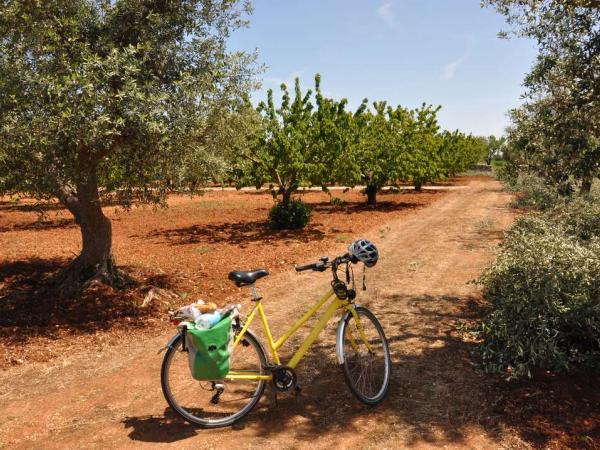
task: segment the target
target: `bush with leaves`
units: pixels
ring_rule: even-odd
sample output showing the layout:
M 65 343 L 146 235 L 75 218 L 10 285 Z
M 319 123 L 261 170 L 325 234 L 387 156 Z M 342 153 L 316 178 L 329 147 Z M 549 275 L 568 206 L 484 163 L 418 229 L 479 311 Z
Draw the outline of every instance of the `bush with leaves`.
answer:
M 270 209 L 269 215 L 273 229 L 300 229 L 305 227 L 310 220 L 311 212 L 310 206 L 299 200 L 291 200 L 288 206 L 282 203 L 278 203 Z
M 510 179 L 506 184 L 508 191 L 513 192 L 517 194 L 516 198 L 511 205 L 516 208 L 527 208 L 539 210 L 547 210 L 552 208 L 561 202 L 561 197 L 558 190 L 550 185 L 542 178 L 532 174 L 527 173 L 523 173 L 516 178 Z
M 562 226 L 564 233 L 582 241 L 588 241 L 595 238 L 600 240 L 600 201 L 590 199 L 576 198 L 571 201 L 567 202 L 560 206 L 549 212 L 549 218 L 554 222 Z
M 484 290 L 487 299 L 491 301 L 492 310 L 481 324 L 480 335 L 483 340 L 477 352 L 481 358 L 483 367 L 487 372 L 508 373 L 511 378 L 531 377 L 536 369 L 556 371 L 565 371 L 576 365 L 596 367 L 600 364 L 600 245 L 596 239 L 586 244 L 573 237 L 566 235 L 561 225 L 547 220 L 542 214 L 519 220 L 507 237 L 498 260 L 485 271 L 478 281 L 486 286 Z

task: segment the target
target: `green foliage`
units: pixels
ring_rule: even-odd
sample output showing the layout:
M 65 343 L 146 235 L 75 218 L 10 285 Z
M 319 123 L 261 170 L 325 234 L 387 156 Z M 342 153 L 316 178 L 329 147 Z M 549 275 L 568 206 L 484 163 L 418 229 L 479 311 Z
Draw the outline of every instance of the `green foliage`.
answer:
M 597 76 L 600 71 L 600 8 L 589 7 L 589 2 L 580 1 L 544 0 L 540 1 L 490 0 L 485 3 L 494 5 L 508 20 L 517 35 L 535 39 L 539 48 L 536 63 L 525 79 L 527 90 L 524 104 L 511 112 L 512 125 L 509 131 L 509 146 L 507 170 L 515 176 L 521 170 L 534 172 L 556 185 L 575 182 L 582 194 L 588 193 L 593 179 L 600 174 L 600 83 Z
M 503 373 L 508 370 L 511 377 L 531 377 L 535 369 L 558 371 L 568 370 L 575 365 L 599 366 L 600 360 L 600 284 L 600 245 L 597 240 L 585 244 L 565 234 L 561 225 L 550 221 L 544 216 L 540 215 L 519 220 L 507 236 L 498 260 L 485 271 L 479 280 L 485 287 L 485 295 L 492 305 L 492 310 L 482 323 L 480 332 L 483 342 L 478 350 L 485 371 Z
M 337 197 L 331 197 L 330 199 L 330 203 L 332 206 L 336 206 L 340 207 L 344 205 L 344 201 L 341 198 Z
M 368 203 L 375 204 L 377 192 L 384 186 L 410 180 L 418 189 L 424 184 L 465 170 L 471 165 L 487 155 L 488 147 L 482 139 L 464 135 L 457 131 L 440 133 L 437 118 L 438 107 L 423 104 L 419 109 L 410 110 L 397 105 L 394 109 L 383 101 L 373 103 L 371 110 L 366 98 L 354 114 L 345 110 L 346 100 L 337 101 L 323 96 L 320 87 L 320 75 L 315 75 L 315 95 L 310 90 L 303 93 L 296 78 L 293 97 L 283 83 L 281 106 L 276 107 L 271 89 L 267 94 L 267 102 L 261 102 L 257 109 L 260 123 L 248 145 L 238 147 L 243 160 L 235 159 L 239 185 L 255 184 L 258 188 L 268 182 L 275 185 L 274 196 L 281 196 L 283 204 L 289 204 L 293 194 L 300 185 L 324 185 L 328 183 L 339 183 L 351 186 L 365 185 Z
M 260 116 L 246 98 L 230 108 L 222 107 L 215 107 L 208 118 L 207 125 L 207 132 L 202 142 L 196 144 L 181 167 L 180 184 L 194 191 L 196 187 L 211 182 L 221 184 L 233 181 L 239 181 L 243 176 L 240 169 L 239 157 L 254 141 L 256 135 L 262 132 L 263 123 Z
M 272 227 L 276 229 L 297 229 L 304 228 L 309 223 L 311 212 L 310 206 L 299 200 L 291 200 L 288 206 L 282 203 L 278 203 L 269 210 L 269 215 Z
M 440 158 L 441 139 L 438 134 L 439 126 L 437 120 L 437 113 L 441 107 L 434 108 L 424 104 L 418 109 L 412 110 L 409 115 L 409 120 L 406 121 L 407 125 L 405 142 L 407 143 L 407 151 L 403 162 L 405 168 L 406 178 L 412 182 L 416 190 L 420 190 L 423 184 L 441 178 L 443 174 Z
M 342 141 L 345 135 L 347 115 L 344 109 L 346 100 L 339 102 L 323 97 L 320 87 L 320 77 L 317 73 L 315 77 L 315 89 L 316 111 L 312 101 L 312 91 L 302 92 L 298 78 L 295 82 L 293 97 L 285 84 L 281 84 L 282 100 L 280 107 L 276 108 L 273 97 L 273 92 L 269 89 L 267 102 L 261 102 L 256 110 L 262 119 L 262 129 L 258 132 L 254 141 L 243 153 L 245 160 L 241 167 L 242 176 L 241 184 L 252 182 L 258 187 L 271 181 L 277 185 L 276 195 L 281 195 L 283 204 L 287 207 L 291 201 L 291 196 L 303 182 L 314 184 L 322 184 L 329 178 L 332 161 L 343 146 Z
M 254 83 L 254 55 L 228 52 L 226 42 L 231 32 L 245 23 L 244 16 L 250 9 L 248 3 L 232 0 L 169 2 L 154 0 L 3 2 L 0 6 L 0 193 L 22 192 L 39 199 L 58 198 L 74 216 L 82 232 L 82 251 L 61 276 L 60 291 L 71 295 L 87 280 L 94 277 L 112 284 L 123 284 L 113 261 L 111 223 L 100 209 L 103 198 L 110 197 L 127 207 L 134 202 L 164 202 L 165 194 L 185 181 L 191 184 L 203 179 L 202 170 L 216 170 L 218 150 L 211 135 L 217 111 L 232 110 L 242 102 L 242 97 Z
M 440 149 L 440 164 L 442 175 L 452 177 L 459 173 L 466 171 L 474 164 L 487 157 L 490 150 L 486 138 L 467 136 L 457 130 L 451 133 L 446 131 L 441 134 Z
M 482 323 L 480 330 L 483 341 L 478 350 L 484 369 L 491 372 L 503 372 L 510 368 L 510 376 L 515 378 L 529 376 L 537 369 L 564 371 L 578 365 L 598 367 L 600 358 L 600 197 L 595 193 L 585 198 L 561 196 L 542 179 L 534 176 L 519 177 L 514 187 L 526 191 L 527 204 L 543 210 L 520 218 L 506 235 L 497 261 L 487 268 L 479 280 L 483 285 L 486 298 L 491 302 L 492 310 Z
M 562 226 L 563 232 L 567 235 L 585 242 L 595 239 L 600 239 L 600 198 L 594 198 L 586 199 L 576 198 L 571 201 L 566 202 L 548 213 L 548 217 L 551 221 Z
M 485 155 L 486 164 L 491 165 L 495 160 L 499 160 L 503 158 L 506 149 L 507 141 L 506 137 L 503 136 L 499 138 L 493 135 L 488 136 L 483 139 L 487 148 Z
M 0 9 L 0 42 L 0 146 L 7 152 L 0 162 L 1 190 L 23 191 L 40 198 L 57 197 L 65 202 L 70 192 L 76 196 L 90 178 L 96 178 L 104 193 L 113 192 L 127 205 L 133 200 L 156 201 L 181 177 L 181 168 L 211 132 L 208 126 L 215 110 L 237 101 L 253 82 L 253 55 L 226 52 L 226 39 L 231 31 L 244 23 L 242 16 L 248 7 L 237 2 L 223 1 L 210 2 L 192 1 L 182 3 L 120 0 L 115 2 L 78 1 L 71 2 L 7 2 Z
M 547 210 L 553 208 L 561 201 L 561 197 L 555 187 L 550 185 L 545 179 L 535 175 L 527 173 L 522 173 L 516 178 L 509 180 L 506 184 L 508 191 L 516 193 L 516 198 L 510 205 L 516 208 L 524 208 L 540 210 Z
M 402 159 L 405 149 L 403 143 L 405 136 L 403 132 L 403 123 L 409 119 L 409 111 L 399 107 L 393 109 L 384 102 L 373 102 L 373 111 L 369 111 L 365 99 L 352 118 L 352 126 L 349 131 L 352 135 L 349 146 L 337 162 L 336 167 L 336 173 L 337 181 L 352 186 L 359 184 L 365 184 L 369 204 L 375 203 L 375 196 L 378 190 L 387 184 L 392 184 L 405 178 Z

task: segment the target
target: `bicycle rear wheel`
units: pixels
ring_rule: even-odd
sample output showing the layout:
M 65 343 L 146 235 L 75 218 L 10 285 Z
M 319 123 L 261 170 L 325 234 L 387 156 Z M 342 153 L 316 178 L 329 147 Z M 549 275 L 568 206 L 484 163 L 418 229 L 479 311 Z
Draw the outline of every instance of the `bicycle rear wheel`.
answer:
M 172 346 L 168 348 L 164 358 L 161 370 L 161 383 L 164 396 L 173 410 L 187 421 L 205 428 L 212 428 L 228 426 L 239 420 L 253 409 L 260 399 L 267 383 L 263 380 L 234 380 L 200 381 L 194 379 L 191 374 L 188 363 L 188 353 L 182 349 L 182 336 L 178 335 Z M 246 331 L 243 338 L 232 353 L 230 361 L 230 371 L 264 373 L 264 368 L 267 364 L 267 356 L 262 346 L 258 340 L 250 331 Z M 222 393 L 217 394 L 222 388 Z
M 352 314 L 347 315 L 341 325 L 338 346 L 341 352 L 345 379 L 351 391 L 361 402 L 371 405 L 379 404 L 384 398 L 389 387 L 391 368 L 391 360 L 388 343 L 381 325 L 375 316 L 365 307 L 358 306 L 354 309 L 359 317 L 360 325 Z

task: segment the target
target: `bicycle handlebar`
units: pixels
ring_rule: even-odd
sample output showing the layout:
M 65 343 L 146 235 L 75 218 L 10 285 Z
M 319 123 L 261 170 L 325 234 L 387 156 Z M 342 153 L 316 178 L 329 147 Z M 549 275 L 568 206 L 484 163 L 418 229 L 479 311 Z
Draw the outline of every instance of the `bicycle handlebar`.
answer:
M 323 264 L 323 270 L 325 267 L 323 263 L 311 263 L 313 264 L 309 264 L 301 266 L 295 266 L 295 270 L 298 272 L 304 271 L 307 270 L 319 270 L 317 268 L 319 264 Z
M 315 263 L 299 266 L 295 266 L 295 271 L 299 272 L 307 270 L 320 271 L 325 271 L 328 267 L 332 267 L 334 271 L 337 269 L 338 265 L 346 262 L 350 262 L 354 263 L 359 262 L 353 258 L 347 253 L 342 256 L 339 256 L 330 261 L 326 258 L 321 258 L 321 261 Z

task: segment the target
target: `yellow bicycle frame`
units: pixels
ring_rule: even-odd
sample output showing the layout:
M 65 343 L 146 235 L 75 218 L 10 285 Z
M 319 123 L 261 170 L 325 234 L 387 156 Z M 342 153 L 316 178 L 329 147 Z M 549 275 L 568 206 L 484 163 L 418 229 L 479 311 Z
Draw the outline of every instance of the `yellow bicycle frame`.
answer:
M 270 352 L 276 365 L 280 365 L 281 361 L 277 350 L 304 324 L 321 309 L 324 304 L 331 300 L 330 304 L 326 309 L 303 342 L 287 364 L 288 367 L 295 368 L 330 320 L 337 311 L 341 309 L 349 312 L 354 316 L 361 339 L 370 351 L 371 348 L 353 305 L 346 300 L 340 300 L 331 288 L 315 305 L 293 324 L 290 330 L 276 341 L 273 339 L 261 301 L 257 299 L 255 305 L 248 316 L 244 325 L 240 332 L 236 337 L 233 344 L 233 352 L 246 332 L 258 312 L 262 322 Z M 229 380 L 271 380 L 272 375 L 248 371 L 230 371 L 225 378 Z M 357 347 L 350 330 L 349 336 L 351 345 L 356 351 Z

